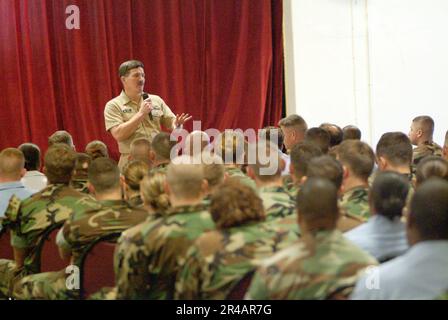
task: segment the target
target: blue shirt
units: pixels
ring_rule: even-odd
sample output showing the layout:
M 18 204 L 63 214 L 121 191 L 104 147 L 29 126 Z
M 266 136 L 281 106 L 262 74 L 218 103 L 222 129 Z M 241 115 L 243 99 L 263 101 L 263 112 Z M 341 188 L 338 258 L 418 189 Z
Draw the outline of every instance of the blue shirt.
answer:
M 385 259 L 393 258 L 402 254 L 408 249 L 405 224 L 397 218 L 393 221 L 384 216 L 376 214 L 370 218 L 367 222 L 349 231 L 344 234 L 347 238 L 372 255 L 380 262 Z
M 32 195 L 34 191 L 25 187 L 20 181 L 12 182 L 0 183 L 0 217 L 3 217 L 8 206 L 11 195 L 15 195 L 22 200 L 27 198 Z
M 353 292 L 351 298 L 357 300 L 397 300 L 402 299 L 411 300 L 421 300 L 434 299 L 438 297 L 448 289 L 448 240 L 440 240 L 436 241 L 428 241 L 420 242 L 410 248 L 407 253 L 381 265 L 375 269 L 371 269 L 359 279 Z

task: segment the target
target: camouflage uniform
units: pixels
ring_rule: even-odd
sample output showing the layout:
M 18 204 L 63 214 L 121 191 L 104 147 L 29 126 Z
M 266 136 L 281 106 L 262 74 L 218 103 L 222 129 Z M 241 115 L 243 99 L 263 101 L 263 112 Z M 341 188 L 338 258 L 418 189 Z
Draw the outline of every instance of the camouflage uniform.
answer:
M 415 172 L 416 167 L 418 164 L 424 157 L 433 155 L 442 157 L 443 153 L 442 149 L 439 145 L 434 142 L 429 142 L 427 141 L 413 149 L 413 171 Z
M 88 194 L 90 193 L 88 187 L 88 179 L 86 178 L 73 178 L 70 183 L 70 187 L 82 193 Z
M 377 264 L 375 259 L 350 242 L 337 230 L 331 231 L 321 231 L 306 239 L 300 240 L 295 244 L 278 253 L 273 257 L 265 260 L 255 274 L 245 298 L 262 300 L 269 299 L 285 299 L 289 300 L 300 299 L 326 299 L 345 287 L 344 295 L 348 295 L 350 290 L 354 286 L 361 271 L 368 266 Z
M 153 167 L 150 171 L 151 173 L 155 173 L 159 172 L 162 173 L 166 173 L 167 171 L 167 170 L 169 163 L 163 163 L 161 164 L 160 164 L 155 167 Z
M 230 167 L 226 166 L 225 168 L 225 172 L 230 176 L 228 177 L 234 177 L 238 179 L 243 184 L 250 187 L 258 193 L 258 190 L 254 181 L 246 175 L 244 173 L 240 168 L 234 167 Z
M 348 214 L 357 216 L 361 218 L 365 221 L 369 218 L 371 214 L 370 212 L 368 195 L 369 191 L 369 187 L 359 186 L 347 191 L 343 194 L 339 202 L 339 206 L 347 212 Z
M 366 220 L 360 216 L 349 213 L 345 210 L 341 208 L 341 215 L 338 221 L 337 225 L 337 229 L 344 233 L 359 226 L 360 225 L 366 222 Z
M 283 187 L 260 187 L 259 190 L 259 195 L 263 202 L 264 207 L 266 212 L 266 219 L 268 220 L 285 217 L 290 215 L 295 212 L 295 203 L 294 199 L 288 191 Z
M 128 203 L 122 200 L 106 200 L 98 202 L 101 206 L 93 210 L 82 212 L 78 212 L 66 221 L 62 230 L 64 240 L 62 246 L 64 249 L 72 251 L 72 260 L 76 266 L 80 266 L 80 258 L 87 246 L 92 242 L 100 237 L 110 234 L 119 233 L 136 225 L 142 222 L 148 217 L 148 213 L 144 210 L 130 207 Z M 78 297 L 79 292 L 76 290 L 66 290 L 66 278 L 65 269 L 57 272 L 49 272 L 32 275 L 25 277 L 21 281 L 15 288 L 15 297 L 22 299 L 69 299 Z
M 20 249 L 25 249 L 29 252 L 26 257 L 22 268 L 16 268 L 15 263 L 9 260 L 3 259 L 0 260 L 0 295 L 11 295 L 14 284 L 24 276 L 39 272 L 39 253 L 37 246 L 45 232 L 51 227 L 59 223 L 63 223 L 67 219 L 75 212 L 82 212 L 89 209 L 95 208 L 99 205 L 92 198 L 73 189 L 63 184 L 51 184 L 41 191 L 29 198 L 21 202 L 19 201 L 11 202 L 6 213 L 6 223 L 11 230 L 11 242 L 12 246 Z
M 199 204 L 192 206 L 181 206 L 172 208 L 166 212 L 164 217 L 151 221 L 146 222 L 137 228 L 131 229 L 122 234 L 119 240 L 115 255 L 115 261 L 114 265 L 116 275 L 117 299 L 172 299 L 174 294 L 174 287 L 176 276 L 178 271 L 177 260 L 184 255 L 195 239 L 206 231 L 214 229 L 214 223 L 205 205 Z
M 175 299 L 225 299 L 237 283 L 249 272 L 253 271 L 256 267 L 257 261 L 271 256 L 276 252 L 285 248 L 291 244 L 287 231 L 279 232 L 265 224 L 255 223 L 245 225 L 223 230 L 215 230 L 207 232 L 197 239 L 194 244 L 188 251 L 186 256 L 178 261 L 180 271 L 177 276 Z
M 140 195 L 136 195 L 128 200 L 128 204 L 129 203 L 131 207 L 140 208 L 142 208 L 144 204 L 142 199 Z

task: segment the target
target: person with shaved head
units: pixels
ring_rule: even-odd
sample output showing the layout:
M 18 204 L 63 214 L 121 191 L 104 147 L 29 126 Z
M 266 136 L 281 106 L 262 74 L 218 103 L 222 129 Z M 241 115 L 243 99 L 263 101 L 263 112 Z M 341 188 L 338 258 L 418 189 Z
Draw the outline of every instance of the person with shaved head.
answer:
M 427 116 L 419 116 L 413 119 L 409 134 L 409 138 L 412 144 L 416 146 L 413 151 L 413 165 L 414 169 L 423 158 L 430 155 L 442 156 L 442 148 L 438 144 L 433 141 L 434 121 L 431 117 Z
M 163 217 L 153 220 L 146 221 L 144 226 L 138 226 L 125 232 L 119 240 L 115 258 L 115 265 L 121 267 L 116 269 L 117 299 L 174 299 L 174 284 L 179 268 L 176 261 L 183 257 L 196 238 L 205 232 L 214 229 L 215 225 L 210 214 L 202 201 L 207 189 L 207 181 L 204 177 L 203 164 L 196 164 L 192 157 L 184 155 L 174 159 L 168 166 L 166 176 L 166 183 L 165 188 L 172 207 L 164 213 Z M 141 228 L 136 232 L 135 228 Z

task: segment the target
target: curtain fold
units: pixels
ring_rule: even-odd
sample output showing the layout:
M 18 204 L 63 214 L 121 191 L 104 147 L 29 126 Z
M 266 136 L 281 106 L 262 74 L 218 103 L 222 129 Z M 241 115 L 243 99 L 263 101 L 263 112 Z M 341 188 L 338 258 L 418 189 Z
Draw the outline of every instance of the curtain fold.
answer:
M 202 129 L 215 128 L 222 130 L 226 128 L 257 129 L 265 125 L 275 124 L 280 119 L 283 100 L 283 66 L 282 1 L 278 0 L 72 0 L 0 0 L 0 72 L 5 80 L 0 83 L 0 95 L 2 110 L 0 114 L 0 149 L 30 141 L 46 150 L 48 136 L 57 130 L 65 129 L 73 135 L 77 150 L 82 151 L 88 142 L 95 139 L 104 140 L 115 158 L 118 153 L 116 142 L 105 130 L 103 116 L 105 103 L 120 93 L 121 88 L 117 69 L 121 62 L 132 58 L 140 60 L 145 64 L 146 80 L 145 91 L 161 96 L 175 113 L 189 112 L 195 120 L 202 120 Z M 68 16 L 65 12 L 68 5 L 78 5 L 80 12 L 80 30 L 67 30 L 65 24 Z M 185 128 L 191 131 L 191 121 Z

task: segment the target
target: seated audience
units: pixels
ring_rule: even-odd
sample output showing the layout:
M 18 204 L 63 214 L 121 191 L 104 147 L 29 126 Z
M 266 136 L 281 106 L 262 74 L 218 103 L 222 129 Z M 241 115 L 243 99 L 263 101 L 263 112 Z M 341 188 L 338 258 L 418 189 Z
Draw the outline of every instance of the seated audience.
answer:
M 176 141 L 170 141 L 170 134 L 165 132 L 161 132 L 154 136 L 151 145 L 150 157 L 151 167 L 151 171 L 162 171 L 166 173 L 167 167 L 170 163 L 171 159 L 172 152 L 174 157 L 178 154 L 174 149 L 177 143 Z
M 75 213 L 81 213 L 89 209 L 96 208 L 98 204 L 88 196 L 73 189 L 69 185 L 76 161 L 76 153 L 68 145 L 56 143 L 46 151 L 44 160 L 45 170 L 49 183 L 46 188 L 21 202 L 11 204 L 7 211 L 6 221 L 12 225 L 11 244 L 13 248 L 15 261 L 0 259 L 0 295 L 11 296 L 14 284 L 27 275 L 39 272 L 39 259 L 38 245 L 43 234 L 50 228 L 61 224 Z
M 121 185 L 119 169 L 117 165 L 112 159 L 101 157 L 93 161 L 89 167 L 88 174 L 90 193 L 94 195 L 98 202 L 97 207 L 90 210 L 78 211 L 74 212 L 64 224 L 57 236 L 57 243 L 60 249 L 61 256 L 65 258 L 71 257 L 70 264 L 80 267 L 82 255 L 90 243 L 100 237 L 114 234 L 117 238 L 121 232 L 144 221 L 149 216 L 145 210 L 130 207 L 128 203 L 121 198 Z M 64 269 L 57 272 L 48 272 L 31 275 L 22 279 L 15 289 L 15 296 L 21 299 L 67 299 L 78 298 L 79 290 L 66 288 L 66 282 L 67 275 Z
M 280 127 L 283 134 L 284 140 L 284 145 L 286 150 L 288 154 L 294 145 L 303 141 L 305 137 L 305 134 L 308 128 L 307 124 L 304 119 L 300 116 L 296 114 L 292 114 L 282 119 L 278 122 L 278 126 Z
M 405 254 L 383 264 L 360 278 L 352 295 L 351 299 L 405 300 L 418 299 L 416 300 L 434 299 L 440 296 L 448 287 L 448 182 L 437 178 L 431 178 L 417 188 L 411 202 L 410 212 L 407 218 L 407 236 L 410 248 Z
M 261 200 L 251 188 L 242 184 L 237 180 L 229 178 L 211 198 L 210 212 L 216 225 L 216 230 L 209 231 L 200 236 L 189 249 L 185 257 L 178 262 L 180 270 L 177 277 L 175 299 L 225 299 L 243 277 L 254 270 L 258 260 L 269 257 L 277 251 L 289 245 L 288 232 L 280 232 L 262 223 L 265 219 L 264 208 Z
M 4 217 L 6 211 L 8 207 L 11 197 L 14 195 L 21 200 L 25 199 L 31 196 L 35 191 L 25 187 L 21 181 L 21 178 L 25 175 L 26 169 L 24 168 L 25 160 L 23 153 L 19 150 L 14 148 L 6 148 L 0 152 L 0 218 Z
M 91 157 L 92 161 L 100 157 L 104 157 L 109 158 L 108 149 L 105 143 L 99 140 L 93 140 L 86 145 L 85 149 L 85 153 Z
M 344 238 L 341 232 L 336 229 L 339 212 L 337 201 L 338 191 L 333 182 L 323 178 L 308 178 L 299 190 L 297 201 L 298 222 L 303 235 L 301 239 L 287 248 L 277 253 L 272 257 L 264 260 L 256 272 L 245 298 L 260 300 L 325 299 L 349 295 L 350 287 L 355 284 L 359 273 L 365 268 L 376 263 L 375 259 Z
M 21 181 L 25 187 L 36 191 L 40 191 L 47 186 L 48 179 L 43 173 L 39 171 L 41 164 L 41 153 L 39 148 L 37 145 L 30 143 L 23 143 L 18 148 L 23 154 L 25 158 L 25 169 L 27 170 Z
M 72 135 L 71 137 L 70 133 L 64 130 L 60 130 L 55 132 L 48 138 L 48 147 L 50 147 L 57 143 L 61 143 L 67 145 L 75 151 L 76 151 L 75 144 L 74 146 Z
M 348 125 L 343 128 L 343 141 L 348 140 L 361 140 L 361 132 L 359 128 L 353 125 Z
M 409 134 L 409 138 L 412 144 L 416 146 L 413 151 L 413 162 L 412 162 L 414 169 L 423 158 L 430 155 L 442 156 L 442 148 L 437 144 L 433 140 L 434 125 L 434 121 L 431 117 L 427 116 L 419 116 L 414 118 L 412 122 L 411 127 Z
M 420 185 L 425 181 L 432 177 L 438 177 L 448 181 L 448 161 L 443 158 L 436 156 L 427 156 L 419 162 L 417 166 L 416 173 L 416 188 Z
M 173 299 L 175 279 L 179 270 L 177 261 L 183 257 L 195 240 L 205 232 L 214 229 L 215 225 L 207 208 L 202 202 L 207 189 L 207 183 L 204 177 L 202 164 L 194 164 L 193 158 L 184 155 L 175 159 L 168 165 L 166 189 L 172 206 L 161 218 L 144 222 L 144 226 L 138 226 L 123 233 L 118 242 L 115 257 L 116 275 L 117 299 Z M 140 228 L 141 232 L 135 232 L 134 228 Z
M 405 226 L 401 219 L 403 209 L 406 203 L 407 196 L 409 189 L 409 183 L 403 176 L 395 172 L 385 171 L 378 174 L 375 179 L 371 189 L 370 198 L 370 210 L 373 214 L 366 223 L 346 233 L 346 237 L 376 258 L 379 262 L 384 262 L 402 254 L 408 249 Z
M 84 153 L 76 153 L 76 160 L 75 167 L 70 184 L 71 187 L 76 190 L 83 193 L 89 193 L 88 184 L 88 168 L 92 160 L 90 156 Z
M 327 123 L 322 123 L 319 127 L 327 131 L 330 135 L 330 148 L 331 148 L 338 145 L 342 142 L 343 138 L 343 132 L 341 128 L 335 124 Z
M 343 178 L 342 189 L 343 190 L 340 203 L 341 208 L 351 214 L 356 215 L 366 220 L 370 215 L 368 195 L 369 189 L 368 180 L 374 167 L 375 157 L 373 150 L 366 143 L 355 140 L 349 140 L 347 141 L 343 141 L 338 147 L 336 151 L 337 160 L 342 164 L 344 172 Z
M 132 160 L 126 163 L 122 170 L 122 174 L 124 185 L 124 199 L 133 207 L 139 207 L 143 205 L 142 199 L 140 195 L 140 184 L 142 180 L 149 172 L 149 167 L 146 162 L 138 160 Z
M 307 130 L 304 141 L 307 142 L 311 143 L 319 147 L 321 150 L 323 154 L 327 154 L 329 150 L 330 144 L 330 140 L 331 138 L 329 133 L 324 129 L 316 127 Z

